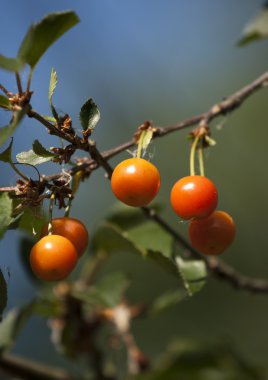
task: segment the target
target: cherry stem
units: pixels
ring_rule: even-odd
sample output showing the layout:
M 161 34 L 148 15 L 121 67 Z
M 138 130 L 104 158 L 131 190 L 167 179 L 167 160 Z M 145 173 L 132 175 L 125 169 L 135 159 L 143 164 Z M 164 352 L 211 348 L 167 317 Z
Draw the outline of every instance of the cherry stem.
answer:
M 48 230 L 48 235 L 52 235 L 53 231 L 52 230 L 52 223 L 53 213 L 53 209 L 55 197 L 55 193 L 53 192 L 50 197 L 49 209 L 49 213 Z
M 204 163 L 203 148 L 201 145 L 198 149 L 198 154 L 199 166 L 200 174 L 201 176 L 205 176 Z
M 64 217 L 69 217 L 70 212 L 72 203 L 72 199 L 70 197 L 67 205 L 65 209 Z
M 195 155 L 197 146 L 199 139 L 200 136 L 196 135 L 191 147 L 190 156 L 190 175 L 193 176 L 195 175 Z

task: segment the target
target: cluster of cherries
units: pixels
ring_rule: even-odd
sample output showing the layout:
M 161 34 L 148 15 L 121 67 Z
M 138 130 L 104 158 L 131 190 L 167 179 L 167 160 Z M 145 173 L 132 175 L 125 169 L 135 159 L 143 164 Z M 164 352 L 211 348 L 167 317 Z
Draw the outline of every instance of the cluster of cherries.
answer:
M 218 192 L 213 182 L 206 177 L 201 175 L 191 175 L 179 179 L 174 185 L 171 191 L 170 198 L 171 205 L 176 214 L 184 220 L 189 220 L 189 237 L 194 248 L 206 255 L 218 255 L 225 251 L 233 241 L 235 236 L 235 225 L 233 220 L 229 214 L 223 211 L 216 210 L 218 199 Z M 158 169 L 152 164 L 144 159 L 135 157 L 122 161 L 115 169 L 112 175 L 111 181 L 112 191 L 119 200 L 130 206 L 143 207 L 150 203 L 159 191 L 160 183 L 160 175 Z
M 68 217 L 52 218 L 50 229 L 48 224 L 44 225 L 41 232 L 41 238 L 32 248 L 30 254 L 30 264 L 35 275 L 42 280 L 49 281 L 53 281 L 62 280 L 68 276 L 74 269 L 78 260 L 84 253 L 88 244 L 88 231 L 82 222 L 77 219 Z
M 223 211 L 216 210 L 218 199 L 217 189 L 209 179 L 201 175 L 192 175 L 180 179 L 174 185 L 171 191 L 170 198 L 171 205 L 176 214 L 184 220 L 189 220 L 189 236 L 193 247 L 204 254 L 211 255 L 217 255 L 223 252 L 234 241 L 235 231 L 235 225 L 230 215 Z M 36 276 L 43 280 L 50 281 L 62 280 L 68 276 L 74 269 L 78 260 L 84 253 L 88 244 L 88 233 L 86 227 L 77 219 L 66 217 L 52 219 L 51 224 L 46 224 L 42 230 L 40 239 L 33 247 L 30 254 L 30 262 L 32 269 Z M 153 164 L 142 158 L 134 157 L 123 161 L 116 166 L 111 178 L 111 188 L 116 197 L 125 204 L 136 207 L 143 207 L 149 204 L 158 193 L 160 185 L 160 175 L 158 170 Z

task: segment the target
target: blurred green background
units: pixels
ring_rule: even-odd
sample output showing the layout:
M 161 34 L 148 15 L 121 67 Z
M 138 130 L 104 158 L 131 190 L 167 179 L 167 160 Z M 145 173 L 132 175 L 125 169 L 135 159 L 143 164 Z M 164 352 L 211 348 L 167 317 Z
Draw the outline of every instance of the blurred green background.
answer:
M 100 0 L 78 1 L 1 0 L 0 46 L 2 54 L 13 57 L 29 25 L 53 10 L 75 9 L 82 22 L 53 45 L 38 64 L 33 80 L 33 106 L 44 115 L 49 113 L 47 95 L 51 67 L 56 68 L 59 82 L 54 98 L 54 103 L 60 111 L 69 113 L 77 126 L 80 107 L 88 97 L 92 97 L 101 111 L 101 120 L 93 136 L 100 150 L 108 149 L 130 139 L 138 126 L 145 120 L 152 120 L 156 126 L 165 126 L 207 110 L 215 103 L 242 87 L 267 70 L 268 44 L 266 40 L 238 48 L 236 43 L 244 26 L 262 5 L 261 1 L 241 0 L 211 1 L 156 0 L 116 1 Z M 268 183 L 267 162 L 268 120 L 267 91 L 263 90 L 252 97 L 239 109 L 227 117 L 214 123 L 213 136 L 218 144 L 206 153 L 206 174 L 217 184 L 220 199 L 219 208 L 228 211 L 237 222 L 237 235 L 235 243 L 223 256 L 224 260 L 245 274 L 268 278 L 267 191 Z M 267 359 L 268 333 L 267 327 L 268 307 L 268 295 L 253 295 L 233 289 L 226 283 L 210 279 L 203 291 L 194 297 L 180 303 L 177 307 L 150 321 L 141 319 L 134 323 L 135 336 L 142 349 L 153 358 L 165 351 L 166 344 L 175 337 L 201 339 L 207 342 L 230 340 L 245 357 L 258 364 L 264 364 Z M 148 152 L 161 172 L 162 185 L 158 200 L 165 205 L 162 213 L 173 226 L 186 235 L 187 225 L 178 221 L 171 211 L 169 204 L 169 191 L 174 182 L 189 171 L 189 144 L 185 130 L 154 141 Z M 153 265 L 128 255 L 118 255 L 109 261 L 105 270 L 127 271 L 134 279 L 128 295 L 133 302 L 147 301 L 163 290 L 175 288 L 178 283 Z M 21 265 L 19 251 L 21 232 L 11 230 L 0 243 L 1 258 L 0 266 L 8 277 L 9 308 L 22 304 L 32 298 L 38 291 L 28 278 Z M 98 170 L 81 188 L 73 205 L 73 215 L 82 219 L 91 231 L 95 228 L 115 202 L 102 170 Z M 14 352 L 56 365 L 64 363 L 60 355 L 54 353 L 45 320 L 33 317 L 18 339 Z M 48 148 L 56 143 L 40 125 L 27 118 L 15 134 L 14 152 L 29 150 L 33 140 L 37 138 Z M 1 164 L 0 186 L 15 184 L 16 177 L 7 165 Z M 15 82 L 12 74 L 0 71 L 0 81 L 10 90 L 15 90 Z M 55 165 L 46 165 L 43 173 L 56 173 L 60 169 Z M 2 111 L 0 117 L 1 127 L 7 122 L 9 116 Z M 129 155 L 124 153 L 110 161 L 115 164 Z M 27 81 L 27 71 L 21 76 Z

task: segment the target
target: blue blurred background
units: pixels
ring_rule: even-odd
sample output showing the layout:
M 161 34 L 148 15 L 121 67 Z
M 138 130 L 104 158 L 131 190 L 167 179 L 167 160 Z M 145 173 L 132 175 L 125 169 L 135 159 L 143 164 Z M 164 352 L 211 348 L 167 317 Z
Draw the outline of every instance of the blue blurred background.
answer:
M 156 126 L 165 126 L 209 109 L 211 105 L 245 85 L 267 70 L 268 46 L 265 40 L 240 48 L 235 45 L 245 24 L 258 12 L 262 2 L 249 0 L 201 1 L 163 0 L 110 1 L 106 0 L 69 1 L 1 0 L 0 53 L 10 57 L 16 55 L 18 47 L 30 24 L 37 21 L 49 12 L 68 9 L 74 9 L 81 19 L 80 23 L 52 46 L 36 67 L 32 84 L 34 90 L 33 105 L 41 114 L 49 114 L 47 95 L 51 68 L 57 69 L 59 82 L 54 97 L 54 103 L 58 109 L 71 115 L 77 128 L 80 107 L 88 97 L 92 97 L 101 111 L 101 120 L 93 137 L 101 150 L 110 148 L 130 139 L 137 127 L 145 120 L 152 120 Z M 237 240 L 222 258 L 244 273 L 254 276 L 267 277 L 268 258 L 267 223 L 267 188 L 268 184 L 267 163 L 268 119 L 267 90 L 254 95 L 239 109 L 225 119 L 223 128 L 219 128 L 219 119 L 212 134 L 218 144 L 206 154 L 206 173 L 217 184 L 220 196 L 220 207 L 233 215 L 237 225 Z M 231 340 L 244 356 L 262 364 L 267 358 L 268 333 L 267 328 L 268 305 L 267 296 L 252 295 L 232 289 L 228 284 L 210 279 L 204 291 L 150 322 L 141 320 L 135 323 L 134 329 L 139 344 L 153 358 L 165 350 L 166 343 L 175 336 L 197 338 L 212 341 L 223 339 Z M 153 162 L 158 166 L 162 176 L 162 185 L 158 200 L 167 205 L 162 214 L 185 235 L 188 227 L 178 221 L 171 211 L 168 202 L 170 188 L 178 178 L 188 173 L 189 149 L 186 130 L 153 142 L 150 152 Z M 23 304 L 33 297 L 37 291 L 23 270 L 18 254 L 21 235 L 18 231 L 9 231 L 0 243 L 1 258 L 0 265 L 6 275 L 10 274 L 8 282 L 9 299 L 8 308 Z M 82 186 L 74 203 L 72 213 L 83 220 L 92 231 L 115 201 L 103 172 L 99 170 Z M 133 285 L 130 291 L 130 298 L 138 303 L 141 293 L 147 300 L 164 289 L 173 288 L 177 285 L 159 270 L 144 262 L 140 263 L 133 258 L 120 256 L 107 263 L 107 270 L 122 270 L 133 271 Z M 55 354 L 49 339 L 49 333 L 44 320 L 33 317 L 20 336 L 14 352 L 57 365 L 64 363 L 60 355 Z M 27 118 L 16 132 L 14 142 L 14 152 L 29 150 L 33 140 L 37 138 L 48 148 L 56 143 L 40 125 Z M 15 184 L 16 176 L 7 165 L 1 164 L 0 186 Z M 15 90 L 14 76 L 1 70 L 0 82 L 10 90 Z M 55 165 L 46 165 L 43 173 L 57 172 L 59 168 Z M 8 120 L 8 115 L 1 111 L 0 120 L 2 127 Z M 112 160 L 113 165 L 129 154 L 124 153 Z M 27 69 L 22 76 L 25 84 L 27 78 Z

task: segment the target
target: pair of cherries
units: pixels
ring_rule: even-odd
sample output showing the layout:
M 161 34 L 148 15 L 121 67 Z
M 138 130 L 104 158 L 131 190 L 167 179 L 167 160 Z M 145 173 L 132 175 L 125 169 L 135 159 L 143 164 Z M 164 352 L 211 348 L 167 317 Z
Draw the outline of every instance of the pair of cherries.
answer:
M 223 211 L 216 210 L 218 199 L 218 192 L 213 182 L 204 176 L 194 175 L 181 178 L 175 183 L 171 191 L 170 198 L 171 205 L 176 214 L 183 219 L 190 220 L 189 229 L 189 235 L 192 245 L 201 252 L 208 255 L 217 255 L 223 252 L 233 242 L 235 235 L 235 225 L 233 220 L 230 215 Z M 150 203 L 157 194 L 160 186 L 160 175 L 158 169 L 151 163 L 141 158 L 136 158 L 127 159 L 123 161 L 116 166 L 111 178 L 111 183 L 112 191 L 119 200 L 128 205 L 136 207 L 142 207 Z

